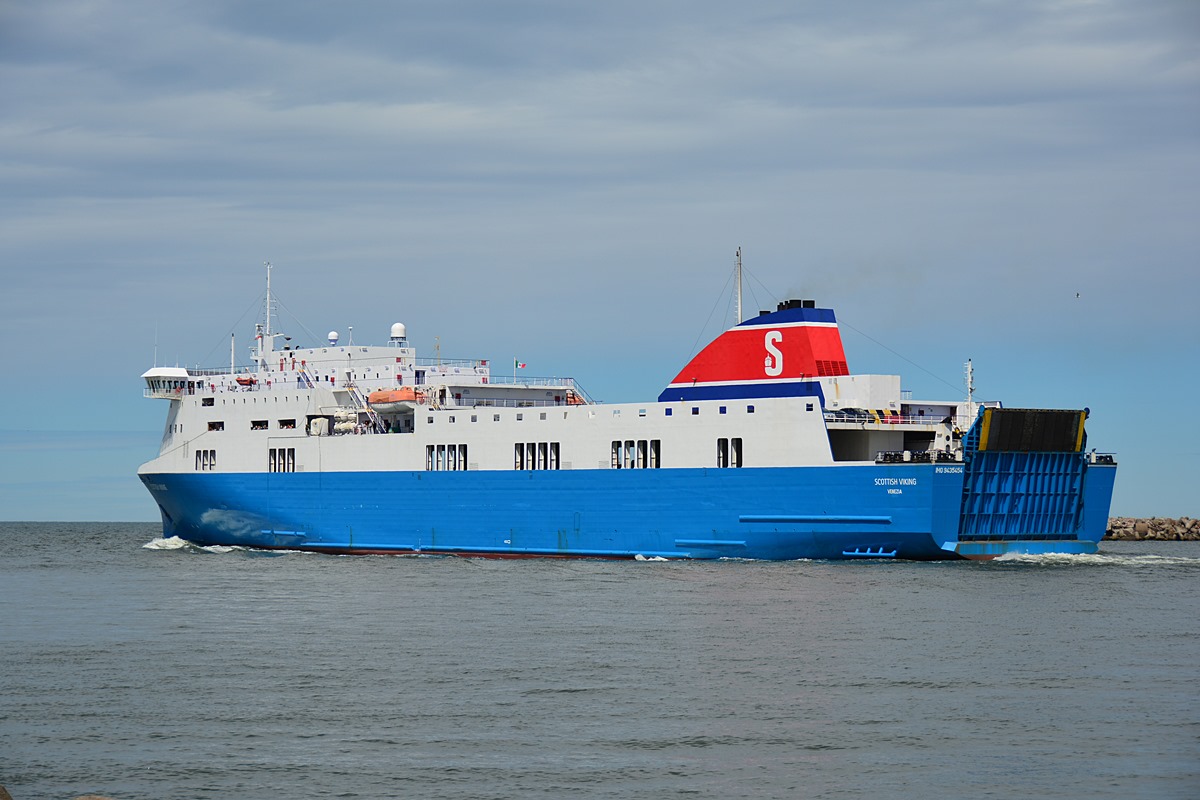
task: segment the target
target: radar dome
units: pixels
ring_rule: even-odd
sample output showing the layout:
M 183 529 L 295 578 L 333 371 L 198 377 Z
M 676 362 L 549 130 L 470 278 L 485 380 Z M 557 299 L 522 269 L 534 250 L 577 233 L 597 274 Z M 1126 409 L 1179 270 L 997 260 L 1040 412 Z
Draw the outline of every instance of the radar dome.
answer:
M 330 346 L 336 345 L 339 339 L 339 335 L 337 331 L 330 331 L 328 334 L 328 342 Z
M 390 336 L 393 339 L 402 339 L 406 338 L 406 326 L 402 323 L 397 322 L 392 325 Z

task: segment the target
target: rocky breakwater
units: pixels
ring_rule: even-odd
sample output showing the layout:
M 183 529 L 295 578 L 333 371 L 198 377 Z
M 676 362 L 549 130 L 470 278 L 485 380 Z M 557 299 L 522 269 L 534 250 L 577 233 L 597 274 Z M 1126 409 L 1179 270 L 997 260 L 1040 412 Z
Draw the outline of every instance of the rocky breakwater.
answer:
M 1138 518 L 1116 517 L 1109 519 L 1105 538 L 1111 540 L 1149 540 L 1172 541 L 1191 541 L 1200 540 L 1200 520 L 1188 517 L 1174 518 Z

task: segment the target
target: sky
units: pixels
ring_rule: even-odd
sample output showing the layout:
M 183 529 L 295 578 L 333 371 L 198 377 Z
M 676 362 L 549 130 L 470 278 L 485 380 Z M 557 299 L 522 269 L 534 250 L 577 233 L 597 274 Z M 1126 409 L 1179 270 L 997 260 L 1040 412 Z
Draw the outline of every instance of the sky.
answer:
M 143 398 L 140 374 L 152 365 L 227 365 L 231 332 L 245 362 L 269 260 L 283 328 L 307 345 L 334 329 L 360 343 L 385 343 L 392 322 L 404 322 L 420 355 L 526 361 L 529 375 L 573 376 L 594 399 L 650 401 L 702 345 L 734 322 L 730 290 L 735 251 L 742 247 L 748 314 L 795 296 L 836 310 L 852 372 L 897 374 L 918 399 L 963 399 L 963 363 L 973 363 L 977 396 L 1013 407 L 1090 407 L 1089 445 L 1119 458 L 1113 516 L 1199 516 L 1200 437 L 1189 398 L 1200 396 L 1200 2 L 1175 0 L 659 2 L 279 2 L 139 0 L 10 0 L 0 4 L 0 367 L 0 520 L 157 520 L 156 508 L 134 473 L 157 452 L 166 403 Z

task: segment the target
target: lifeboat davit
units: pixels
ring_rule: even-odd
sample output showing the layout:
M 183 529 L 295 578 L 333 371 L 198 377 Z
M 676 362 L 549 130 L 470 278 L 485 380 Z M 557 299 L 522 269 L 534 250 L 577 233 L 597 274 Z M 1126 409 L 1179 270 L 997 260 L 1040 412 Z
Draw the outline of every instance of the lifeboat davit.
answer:
M 368 403 L 376 412 L 387 413 L 411 409 L 423 402 L 424 396 L 412 387 L 402 387 L 394 389 L 374 391 L 368 395 Z

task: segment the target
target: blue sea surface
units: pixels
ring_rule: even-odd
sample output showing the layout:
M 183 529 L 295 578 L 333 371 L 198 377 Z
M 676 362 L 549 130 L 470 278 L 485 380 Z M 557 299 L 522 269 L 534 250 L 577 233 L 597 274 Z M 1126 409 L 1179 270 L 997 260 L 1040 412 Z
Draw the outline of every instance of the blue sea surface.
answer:
M 154 524 L 0 522 L 0 782 L 16 800 L 61 800 L 92 791 L 122 800 L 174 798 L 713 798 L 1194 798 L 1200 795 L 1200 543 L 1105 543 L 1101 555 L 1016 558 L 985 563 L 633 562 L 338 556 L 196 547 L 165 539 Z

